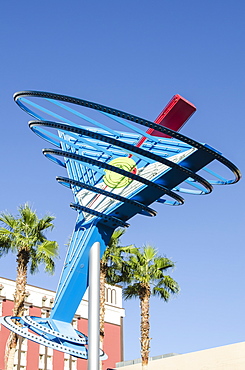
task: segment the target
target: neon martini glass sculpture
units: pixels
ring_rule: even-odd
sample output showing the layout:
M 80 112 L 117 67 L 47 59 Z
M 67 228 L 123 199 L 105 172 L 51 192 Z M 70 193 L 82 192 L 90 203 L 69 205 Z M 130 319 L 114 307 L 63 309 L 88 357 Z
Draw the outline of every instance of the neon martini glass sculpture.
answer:
M 31 130 L 43 139 L 52 144 L 53 148 L 43 150 L 44 155 L 67 171 L 67 176 L 57 176 L 57 181 L 72 190 L 75 201 L 70 206 L 79 213 L 66 257 L 57 290 L 54 304 L 49 318 L 27 317 L 13 317 L 9 316 L 1 318 L 1 323 L 11 330 L 26 338 L 41 344 L 84 359 L 88 356 L 87 337 L 73 328 L 71 322 L 88 286 L 89 250 L 94 243 L 99 242 L 102 255 L 116 227 L 128 227 L 128 220 L 137 215 L 156 216 L 156 211 L 150 207 L 155 201 L 167 205 L 181 205 L 185 201 L 179 193 L 202 195 L 211 193 L 214 185 L 234 184 L 242 177 L 237 167 L 217 151 L 206 144 L 202 144 L 183 135 L 178 132 L 183 125 L 196 110 L 194 105 L 176 94 L 154 122 L 109 107 L 84 100 L 63 95 L 34 91 L 23 91 L 15 94 L 14 99 L 21 108 L 36 120 L 28 122 Z M 231 179 L 216 173 L 209 165 L 213 162 L 218 162 L 234 174 Z M 201 171 L 210 176 L 209 181 L 197 172 Z M 105 356 L 101 350 L 101 357 Z

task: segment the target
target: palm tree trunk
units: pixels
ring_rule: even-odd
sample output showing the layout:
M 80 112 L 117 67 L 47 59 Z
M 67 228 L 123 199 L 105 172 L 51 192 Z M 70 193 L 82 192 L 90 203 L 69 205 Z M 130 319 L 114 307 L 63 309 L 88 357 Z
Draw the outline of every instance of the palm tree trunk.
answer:
M 24 249 L 20 249 L 17 255 L 17 269 L 16 288 L 14 298 L 14 303 L 13 316 L 23 316 L 24 310 L 24 304 L 26 295 L 27 273 L 27 268 L 30 257 L 30 255 L 27 249 L 23 248 Z M 5 356 L 6 370 L 12 370 L 14 365 L 14 358 L 17 345 L 18 341 L 18 336 L 14 333 L 10 333 L 7 343 L 6 347 Z
M 150 346 L 150 342 L 149 333 L 150 329 L 149 314 L 149 308 L 150 292 L 150 288 L 147 284 L 144 286 L 142 286 L 142 293 L 140 296 L 141 321 L 141 353 L 142 365 L 142 369 L 146 369 L 148 367 L 148 363 Z
M 103 343 L 105 334 L 104 330 L 105 316 L 105 301 L 106 301 L 105 296 L 105 292 L 106 272 L 106 267 L 101 260 L 100 265 L 100 348 L 103 349 Z M 102 370 L 102 361 L 100 361 L 100 369 Z
M 29 253 L 27 250 L 23 249 L 21 250 L 20 250 L 17 256 L 17 269 L 16 288 L 14 298 L 14 304 L 13 315 L 16 316 L 23 316 L 24 310 L 24 304 L 26 295 L 27 273 L 27 267 L 30 257 Z
M 16 333 L 11 332 L 9 336 L 8 340 L 6 344 L 5 359 L 5 369 L 8 370 L 12 370 L 14 365 L 14 359 L 17 345 L 18 341 L 18 337 Z
M 105 312 L 105 285 L 106 277 L 105 268 L 102 262 L 100 262 L 100 340 L 102 346 L 103 344 L 104 334 L 104 330 Z

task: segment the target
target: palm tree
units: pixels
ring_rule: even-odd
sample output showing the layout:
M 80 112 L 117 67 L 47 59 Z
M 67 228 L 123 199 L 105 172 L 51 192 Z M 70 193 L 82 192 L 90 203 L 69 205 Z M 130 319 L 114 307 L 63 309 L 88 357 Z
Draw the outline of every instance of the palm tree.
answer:
M 53 228 L 53 223 L 54 217 L 47 215 L 40 219 L 37 217 L 36 212 L 32 210 L 28 204 L 18 207 L 19 215 L 16 217 L 10 214 L 4 213 L 0 214 L 0 223 L 3 225 L 0 228 L 0 257 L 7 254 L 9 252 L 16 253 L 17 257 L 17 267 L 16 288 L 14 296 L 14 303 L 13 316 L 22 316 L 24 312 L 24 303 L 26 295 L 27 273 L 29 266 L 31 273 L 35 273 L 38 269 L 39 264 L 44 264 L 46 272 L 54 273 L 54 258 L 58 256 L 58 244 L 54 241 L 48 241 L 43 232 Z M 7 344 L 5 357 L 7 370 L 12 370 L 13 366 L 14 356 L 18 340 L 17 335 L 11 331 Z
M 113 233 L 106 249 L 100 262 L 100 338 L 101 346 L 103 349 L 104 330 L 105 308 L 105 284 L 117 284 L 125 279 L 124 272 L 124 261 L 123 254 L 130 253 L 135 249 L 130 246 L 123 247 L 119 245 L 120 239 L 126 230 L 123 228 L 117 228 Z
M 174 264 L 169 258 L 158 256 L 156 249 L 149 245 L 145 245 L 142 251 L 139 249 L 135 249 L 133 254 L 130 255 L 127 264 L 128 271 L 126 275 L 128 275 L 128 281 L 123 291 L 123 295 L 125 299 L 129 299 L 138 297 L 140 301 L 141 319 L 141 349 L 142 369 L 146 369 L 148 364 L 150 341 L 149 333 L 150 329 L 149 314 L 149 304 L 151 296 L 158 296 L 162 299 L 167 302 L 172 294 L 179 292 L 179 287 L 176 281 L 168 275 L 163 273 L 170 268 L 174 268 Z

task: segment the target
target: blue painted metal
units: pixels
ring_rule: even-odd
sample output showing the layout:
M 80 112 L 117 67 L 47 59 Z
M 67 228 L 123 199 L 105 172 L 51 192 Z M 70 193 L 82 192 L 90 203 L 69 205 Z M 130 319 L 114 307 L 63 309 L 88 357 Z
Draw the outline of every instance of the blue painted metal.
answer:
M 181 205 L 185 200 L 174 191 L 198 195 L 207 194 L 212 191 L 212 185 L 237 183 L 242 175 L 236 166 L 207 144 L 201 144 L 179 133 L 136 116 L 108 107 L 81 99 L 45 92 L 25 91 L 14 94 L 14 99 L 21 108 L 37 120 L 29 122 L 30 128 L 40 137 L 56 147 L 56 149 L 44 149 L 43 154 L 57 164 L 67 169 L 68 177 L 58 176 L 57 181 L 73 191 L 75 202 L 70 205 L 79 213 L 58 286 L 55 301 L 49 319 L 31 318 L 17 318 L 21 327 L 14 324 L 13 318 L 1 319 L 4 325 L 23 336 L 53 348 L 57 343 L 61 344 L 56 349 L 72 354 L 78 357 L 87 358 L 86 340 L 84 336 L 73 329 L 70 324 L 88 285 L 89 250 L 96 241 L 100 243 L 102 255 L 115 228 L 119 226 L 128 226 L 128 220 L 138 214 L 155 216 L 156 212 L 149 206 L 156 201 L 164 204 Z M 215 160 L 226 166 L 234 175 L 234 179 L 227 179 L 206 167 Z M 124 187 L 109 187 L 104 181 L 104 176 L 109 172 L 128 179 Z M 112 165 L 112 160 L 119 158 L 123 159 L 131 157 L 136 166 L 133 171 Z M 143 131 L 142 125 L 168 135 L 173 138 L 153 137 Z M 207 180 L 196 173 L 202 169 L 212 175 L 213 180 Z M 94 112 L 101 113 L 101 122 L 95 117 L 86 115 Z M 140 148 L 136 146 L 143 135 L 146 139 Z M 28 329 L 38 334 L 33 339 Z M 59 122 L 49 121 L 50 117 L 58 119 Z M 182 183 L 186 184 L 188 188 L 182 187 Z M 51 110 L 50 105 L 57 110 Z M 114 128 L 120 126 L 120 131 Z M 121 132 L 121 125 L 125 131 Z
M 164 145 L 162 150 L 162 146 L 158 145 L 157 150 L 153 147 L 151 151 L 136 147 L 135 146 L 115 139 L 101 134 L 97 132 L 90 131 L 85 129 L 71 127 L 67 125 L 54 123 L 55 122 L 35 122 L 31 121 L 29 125 L 32 130 L 41 137 L 51 143 L 54 142 L 49 140 L 48 136 L 43 134 L 45 130 L 40 131 L 40 126 L 42 126 L 59 129 L 60 130 L 65 130 L 69 131 L 69 135 L 73 131 L 78 134 L 87 136 L 118 147 L 124 149 L 125 153 L 136 153 L 138 158 L 143 159 L 147 158 L 149 161 L 149 163 L 156 161 L 183 172 L 191 177 L 194 181 L 198 182 L 206 189 L 206 193 L 210 193 L 212 191 L 212 187 L 209 182 L 197 174 L 186 168 L 165 158 L 171 154 L 175 154 L 190 148 L 189 146 L 183 145 L 180 150 L 180 143 L 176 143 L 175 149 L 172 142 L 172 149 L 170 150 Z M 161 152 L 162 157 L 154 152 Z M 52 137 L 56 136 L 49 133 Z M 147 141 L 145 145 L 147 146 Z

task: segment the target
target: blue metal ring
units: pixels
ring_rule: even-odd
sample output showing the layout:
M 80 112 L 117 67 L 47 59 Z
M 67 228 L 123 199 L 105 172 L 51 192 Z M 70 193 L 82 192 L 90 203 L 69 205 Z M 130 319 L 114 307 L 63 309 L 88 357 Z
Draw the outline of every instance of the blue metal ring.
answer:
M 201 184 L 207 191 L 202 193 L 208 194 L 212 192 L 213 188 L 211 184 L 205 179 L 199 175 L 188 169 L 165 158 L 163 158 L 155 154 L 134 146 L 106 136 L 102 134 L 87 130 L 83 128 L 79 128 L 65 124 L 48 121 L 29 121 L 29 127 L 37 134 L 38 129 L 34 131 L 34 127 L 39 126 L 49 127 L 74 133 L 87 136 L 110 144 L 127 150 L 131 152 L 139 154 L 143 156 L 151 159 L 168 166 L 168 167 L 176 169 L 181 172 L 183 172 L 190 177 Z M 48 140 L 48 138 L 39 132 L 39 136 L 48 141 L 52 143 L 54 142 Z
M 239 181 L 241 177 L 241 173 L 239 169 L 231 162 L 227 159 L 212 149 L 205 146 L 194 140 L 189 138 L 184 135 L 174 131 L 165 127 L 131 114 L 112 108 L 85 100 L 54 93 L 34 91 L 22 91 L 14 94 L 14 99 L 21 109 L 25 111 L 29 114 L 36 118 L 34 112 L 24 106 L 19 100 L 20 98 L 25 96 L 29 96 L 52 99 L 70 103 L 82 106 L 103 112 L 105 112 L 145 126 L 166 134 L 170 136 L 188 144 L 198 149 L 208 153 L 212 155 L 215 159 L 223 164 L 229 168 L 233 173 L 236 179 L 230 180 L 226 183 L 232 184 Z
M 85 212 L 98 217 L 102 219 L 107 223 L 108 221 L 112 222 L 113 226 L 115 227 L 119 226 L 124 227 L 129 227 L 129 224 L 125 222 L 120 219 L 113 216 L 110 216 L 92 209 L 81 205 L 79 204 L 71 203 L 70 206 L 71 208 Z
M 143 214 L 149 216 L 156 216 L 157 212 L 151 208 L 139 202 L 132 199 L 121 196 L 121 195 L 106 191 L 106 190 L 98 188 L 94 186 L 86 184 L 82 182 L 75 180 L 59 176 L 57 176 L 56 179 L 59 183 L 62 183 L 80 187 L 91 191 L 96 193 L 101 194 L 106 196 L 124 203 L 127 203 L 140 208 L 141 210 L 140 214 Z
M 120 174 L 142 183 L 148 186 L 161 190 L 166 194 L 177 201 L 179 206 L 184 203 L 184 199 L 170 190 L 163 186 L 157 183 L 151 181 L 129 172 L 119 168 L 97 160 L 80 155 L 72 153 L 68 153 L 64 151 L 55 149 L 43 149 L 43 154 L 55 162 L 55 157 L 52 156 L 52 154 L 64 157 L 91 164 Z

